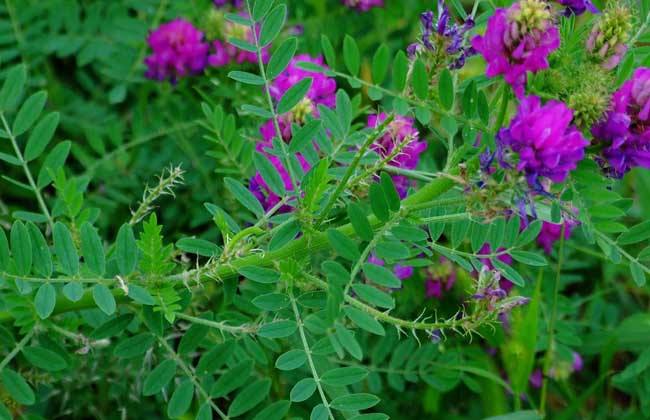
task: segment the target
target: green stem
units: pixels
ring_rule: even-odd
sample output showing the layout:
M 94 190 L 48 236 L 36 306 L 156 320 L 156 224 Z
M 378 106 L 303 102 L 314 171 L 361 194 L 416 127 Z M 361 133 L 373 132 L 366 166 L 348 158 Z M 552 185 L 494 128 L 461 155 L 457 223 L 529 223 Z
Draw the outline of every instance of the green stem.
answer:
M 16 156 L 23 168 L 25 175 L 41 209 L 42 212 L 45 216 L 51 229 L 53 229 L 54 223 L 51 215 L 46 205 L 42 195 L 34 180 L 28 165 L 23 156 L 17 143 L 16 139 L 11 130 L 4 115 L 4 113 L 0 112 L 0 118 L 13 147 Z
M 330 419 L 335 420 L 331 410 L 326 396 L 322 387 L 321 382 L 312 357 L 312 353 L 308 343 L 300 313 L 297 306 L 293 292 L 290 288 L 289 293 L 289 297 L 291 301 L 291 305 L 298 327 L 299 333 L 311 372 L 313 378 L 316 383 L 321 400 L 327 411 Z
M 32 337 L 34 334 L 34 329 L 32 329 L 18 342 L 14 348 L 0 363 L 0 371 L 2 371 L 11 360 L 24 348 L 27 343 Z
M 235 335 L 238 334 L 255 334 L 260 327 L 257 325 L 252 325 L 246 324 L 238 326 L 234 326 L 228 325 L 223 321 L 219 322 L 187 315 L 183 313 L 176 313 L 175 315 L 177 318 L 185 320 L 193 323 L 202 325 Z

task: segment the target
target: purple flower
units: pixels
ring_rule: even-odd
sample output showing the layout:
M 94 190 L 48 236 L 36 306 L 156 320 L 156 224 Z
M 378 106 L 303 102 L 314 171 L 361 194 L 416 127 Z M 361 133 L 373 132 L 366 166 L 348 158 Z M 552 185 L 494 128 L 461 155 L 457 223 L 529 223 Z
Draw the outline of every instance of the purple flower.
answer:
M 552 248 L 554 243 L 559 240 L 562 234 L 562 229 L 564 224 L 564 236 L 566 241 L 570 238 L 573 228 L 577 223 L 571 220 L 567 220 L 562 224 L 556 224 L 545 221 L 543 222 L 541 231 L 538 235 L 537 242 L 544 250 L 547 254 L 551 254 Z
M 571 14 L 580 15 L 586 11 L 596 14 L 600 12 L 593 3 L 589 0 L 557 0 L 561 5 L 566 6 L 565 13 L 564 11 L 565 16 L 570 16 Z
M 433 11 L 427 11 L 421 14 L 420 18 L 421 26 L 421 36 L 417 43 L 410 44 L 407 48 L 407 54 L 412 58 L 420 54 L 427 54 L 434 61 L 434 65 L 437 65 L 439 60 L 450 60 L 449 67 L 453 69 L 461 68 L 464 64 L 467 57 L 475 54 L 476 52 L 466 41 L 466 34 L 470 29 L 474 27 L 474 22 L 471 17 L 461 25 L 451 22 L 451 16 L 447 7 L 443 0 L 438 0 L 437 20 Z
M 244 0 L 213 0 L 213 2 L 215 6 L 220 8 L 225 6 L 230 5 L 235 8 L 239 9 L 240 8 L 244 5 Z
M 398 279 L 404 280 L 412 276 L 414 272 L 414 268 L 410 266 L 404 266 L 399 264 L 395 264 L 393 268 L 393 272 Z M 385 263 L 383 260 L 379 258 L 373 253 L 368 258 L 368 263 L 380 266 L 384 267 Z
M 643 67 L 636 70 L 631 79 L 625 82 L 613 95 L 611 109 L 603 121 L 592 127 L 592 134 L 604 147 L 600 161 L 610 175 L 617 177 L 621 177 L 634 167 L 642 167 L 650 169 L 650 68 Z
M 518 162 L 515 167 L 526 175 L 529 185 L 536 190 L 540 189 L 540 176 L 555 182 L 563 182 L 571 170 L 575 169 L 579 161 L 583 159 L 588 143 L 578 129 L 570 125 L 574 114 L 564 103 L 552 100 L 543 105 L 537 96 L 529 96 L 522 100 L 519 106 L 517 114 L 508 127 L 499 131 L 497 138 L 501 165 L 507 167 L 511 159 L 510 152 L 518 154 Z
M 442 298 L 443 291 L 450 291 L 457 279 L 457 274 L 452 263 L 446 258 L 441 256 L 439 259 L 439 264 L 431 267 L 427 270 L 427 275 L 428 277 L 425 282 L 426 297 L 440 299 Z
M 384 135 L 377 140 L 371 147 L 375 151 L 383 158 L 394 155 L 389 164 L 393 166 L 405 169 L 415 169 L 420 161 L 420 155 L 427 149 L 427 143 L 419 140 L 419 133 L 414 126 L 414 119 L 402 116 L 396 116 L 394 120 L 389 124 Z M 405 197 L 410 184 L 408 178 L 398 175 L 392 177 L 401 198 Z M 385 113 L 369 115 L 367 126 L 373 128 L 379 126 L 387 117 Z
M 162 81 L 168 79 L 173 83 L 185 76 L 202 72 L 206 64 L 209 45 L 203 40 L 204 34 L 187 21 L 180 18 L 161 25 L 148 36 L 147 41 L 153 53 L 144 59 L 147 69 L 145 76 L 151 79 Z
M 580 354 L 574 351 L 572 354 L 572 368 L 574 372 L 577 372 L 582 370 L 584 366 L 583 360 Z
M 512 86 L 516 96 L 520 98 L 524 96 L 526 80 L 528 71 L 535 72 L 548 68 L 548 55 L 560 46 L 559 32 L 552 22 L 550 13 L 547 9 L 546 3 L 540 0 L 523 0 L 507 9 L 499 8 L 488 20 L 485 36 L 477 36 L 472 39 L 472 46 L 487 60 L 487 77 L 494 77 L 502 73 L 506 82 Z
M 342 3 L 346 6 L 350 8 L 355 9 L 359 11 L 365 12 L 375 7 L 384 7 L 384 0 L 342 0 Z
M 529 378 L 529 382 L 532 387 L 538 389 L 542 387 L 543 379 L 543 375 L 542 370 L 538 368 L 538 369 L 534 370 L 530 376 Z

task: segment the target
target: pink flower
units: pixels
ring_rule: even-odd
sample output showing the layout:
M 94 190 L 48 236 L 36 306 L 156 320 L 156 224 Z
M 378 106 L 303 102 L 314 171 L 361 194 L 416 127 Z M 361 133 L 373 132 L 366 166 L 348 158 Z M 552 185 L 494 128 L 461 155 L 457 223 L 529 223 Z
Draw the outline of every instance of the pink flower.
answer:
M 548 55 L 560 46 L 559 30 L 552 23 L 550 12 L 547 10 L 546 3 L 540 0 L 522 0 L 507 9 L 500 8 L 489 18 L 485 35 L 472 38 L 472 46 L 487 60 L 487 77 L 494 77 L 502 73 L 506 82 L 512 86 L 516 96 L 522 98 L 524 94 L 528 71 L 535 72 L 548 68 Z
M 148 36 L 147 41 L 153 52 L 144 60 L 147 67 L 145 75 L 148 78 L 161 81 L 167 79 L 174 83 L 181 77 L 202 72 L 206 64 L 209 45 L 203 41 L 204 34 L 187 21 L 181 18 L 162 24 Z
M 542 225 L 542 228 L 537 238 L 537 243 L 541 246 L 547 254 L 551 254 L 553 244 L 561 238 L 563 224 L 565 227 L 565 240 L 569 239 L 571 235 L 573 227 L 577 224 L 573 221 L 566 221 L 562 224 L 556 224 L 544 221 Z

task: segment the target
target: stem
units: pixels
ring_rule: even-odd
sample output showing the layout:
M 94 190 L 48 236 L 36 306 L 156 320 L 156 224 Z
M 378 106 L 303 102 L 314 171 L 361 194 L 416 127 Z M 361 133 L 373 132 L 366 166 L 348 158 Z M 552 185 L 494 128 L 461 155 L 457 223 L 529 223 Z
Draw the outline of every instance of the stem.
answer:
M 313 361 L 311 352 L 304 329 L 303 324 L 296 302 L 292 289 L 289 289 L 289 295 L 293 312 L 298 326 L 299 333 L 312 375 L 313 379 L 315 380 L 320 397 L 323 404 L 327 410 L 330 419 L 334 420 L 334 418 L 327 399 L 322 387 L 315 365 Z
M 228 416 L 213 402 L 209 394 L 200 383 L 188 365 L 176 353 L 163 337 L 158 336 L 158 341 L 181 368 L 185 374 L 190 380 L 201 395 L 210 405 L 212 408 L 222 419 L 227 420 Z
M 316 223 L 315 228 L 318 229 L 325 219 L 343 191 L 347 188 L 348 181 L 352 176 L 361 159 L 370 145 L 383 135 L 385 129 L 394 120 L 394 115 L 391 114 L 376 128 L 374 133 L 368 137 L 356 154 L 353 161 L 351 163 L 347 168 L 343 177 L 339 182 L 336 189 L 329 198 L 328 201 Z
M 289 154 L 286 147 L 279 124 L 278 117 L 273 101 L 270 90 L 270 83 L 267 77 L 264 63 L 262 57 L 262 47 L 259 42 L 259 38 L 255 27 L 255 23 L 252 19 L 253 14 L 250 0 L 246 0 L 246 6 L 251 20 L 251 24 L 250 28 L 257 51 L 256 52 L 260 74 L 264 82 L 264 90 L 269 110 L 272 114 L 272 119 L 276 134 L 278 138 L 282 154 L 282 159 L 289 175 L 294 192 L 298 193 L 298 186 L 293 168 L 289 160 Z
M 14 348 L 0 363 L 0 371 L 2 371 L 11 360 L 24 348 L 27 343 L 32 337 L 34 334 L 34 329 L 32 329 L 20 340 Z
M 540 412 L 544 418 L 548 388 L 548 374 L 551 366 L 552 356 L 554 349 L 554 330 L 557 317 L 557 309 L 562 263 L 563 265 L 565 234 L 566 224 L 562 224 L 562 228 L 560 238 L 560 242 L 558 260 L 554 291 L 553 303 L 549 328 L 549 341 L 545 356 L 543 370 L 543 381 L 540 402 Z
M 234 335 L 237 334 L 255 334 L 259 328 L 259 325 L 254 325 L 245 324 L 238 326 L 231 326 L 226 324 L 225 321 L 218 322 L 192 316 L 181 313 L 175 313 L 176 317 L 193 323 L 195 324 L 199 324 L 220 330 Z
M 10 140 L 16 156 L 23 168 L 24 173 L 28 180 L 29 184 L 35 195 L 42 212 L 45 216 L 51 229 L 53 229 L 54 223 L 51 215 L 46 205 L 42 195 L 35 182 L 28 165 L 23 156 L 18 145 L 15 137 L 11 131 L 3 112 L 0 112 L 0 118 Z

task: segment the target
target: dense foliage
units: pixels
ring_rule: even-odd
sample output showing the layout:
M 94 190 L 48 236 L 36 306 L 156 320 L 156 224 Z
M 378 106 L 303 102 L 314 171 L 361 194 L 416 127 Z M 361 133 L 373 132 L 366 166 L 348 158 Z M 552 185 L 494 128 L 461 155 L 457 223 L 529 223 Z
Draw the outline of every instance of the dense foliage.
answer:
M 372 419 L 469 418 L 650 418 L 650 297 L 646 285 L 650 261 L 650 0 L 610 0 L 231 0 L 3 0 L 0 11 L 0 418 Z

